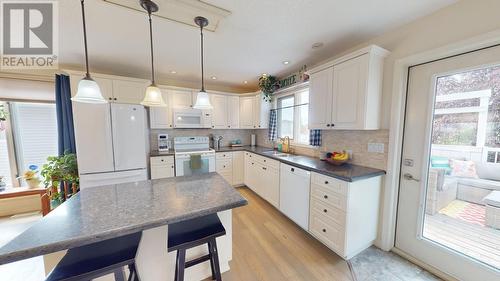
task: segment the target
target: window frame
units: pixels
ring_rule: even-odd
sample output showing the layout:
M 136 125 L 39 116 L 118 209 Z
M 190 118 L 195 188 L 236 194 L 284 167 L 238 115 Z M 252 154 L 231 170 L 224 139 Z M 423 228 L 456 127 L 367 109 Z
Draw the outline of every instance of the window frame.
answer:
M 283 91 L 276 94 L 274 101 L 274 108 L 279 110 L 279 104 L 278 100 L 290 96 L 294 96 L 294 103 L 293 134 L 293 138 L 290 138 L 291 145 L 295 146 L 318 149 L 316 147 L 312 146 L 307 142 L 297 142 L 298 135 L 300 125 L 297 117 L 300 115 L 300 107 L 296 106 L 301 104 L 305 105 L 307 104 L 309 107 L 309 100 L 307 103 L 300 103 L 300 95 L 305 91 L 309 92 L 310 91 L 308 82 L 303 85 L 299 85 Z M 277 133 L 279 139 L 279 120 L 277 115 Z

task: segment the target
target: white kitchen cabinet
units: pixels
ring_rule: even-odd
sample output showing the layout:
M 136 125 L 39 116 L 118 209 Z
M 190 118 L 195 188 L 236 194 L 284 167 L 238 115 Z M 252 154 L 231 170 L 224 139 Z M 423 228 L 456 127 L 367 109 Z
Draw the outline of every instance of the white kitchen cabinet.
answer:
M 267 129 L 269 126 L 269 118 L 271 107 L 271 103 L 264 100 L 262 95 L 264 94 L 260 93 L 254 97 L 253 116 L 254 124 L 254 128 L 257 129 Z
M 280 172 L 280 184 L 279 205 L 280 211 L 292 220 L 303 229 L 308 230 L 309 226 L 309 207 L 310 185 L 311 172 L 296 167 L 281 163 Z
M 310 78 L 309 97 L 309 112 L 308 116 L 309 124 L 309 128 L 324 129 L 331 127 L 332 101 L 333 77 L 333 67 L 330 67 L 311 74 Z
M 146 88 L 149 85 L 145 82 L 141 82 L 125 80 L 113 80 L 113 101 L 117 103 L 139 104 L 143 100 Z
M 255 97 L 251 96 L 244 96 L 246 97 L 241 97 L 239 101 L 240 116 L 240 120 L 239 124 L 241 129 L 254 129 L 255 124 L 254 123 L 254 113 Z
M 232 152 L 220 152 L 216 153 L 216 172 L 220 174 L 229 184 L 233 185 L 233 157 Z
M 151 179 L 157 179 L 173 177 L 175 176 L 175 171 L 174 156 L 158 156 L 154 157 L 151 157 L 150 159 L 151 175 Z
M 381 176 L 353 182 L 347 182 L 313 172 L 311 176 L 310 217 L 309 232 L 319 240 L 338 254 L 345 259 L 349 259 L 356 255 L 373 244 L 377 236 L 378 219 L 380 203 L 381 181 Z
M 160 88 L 162 93 L 163 100 L 167 103 L 167 107 L 149 107 L 150 119 L 150 129 L 169 129 L 173 128 L 173 116 L 171 104 L 171 96 L 168 90 L 164 89 L 165 88 Z
M 227 105 L 228 119 L 228 127 L 231 129 L 238 129 L 240 126 L 240 97 L 236 96 L 227 96 L 227 101 L 228 107 Z
M 279 209 L 280 201 L 279 202 L 280 193 L 279 161 L 273 160 L 269 158 L 254 154 L 254 153 L 245 152 L 245 172 L 244 176 L 246 185 L 261 197 Z
M 380 128 L 380 107 L 382 95 L 383 61 L 388 52 L 378 46 L 371 46 L 315 68 L 311 70 L 309 112 L 309 129 L 365 130 L 374 130 Z
M 221 95 L 211 94 L 210 97 L 211 103 L 213 107 L 212 116 L 212 128 L 217 129 L 228 129 L 229 125 L 228 118 L 228 97 L 225 95 Z
M 232 153 L 233 174 L 233 185 L 237 186 L 245 184 L 244 183 L 244 177 L 245 165 L 244 152 L 242 151 L 236 151 Z
M 172 102 L 171 107 L 174 108 L 189 108 L 193 106 L 196 100 L 196 94 L 191 91 L 187 90 L 171 90 L 170 93 Z

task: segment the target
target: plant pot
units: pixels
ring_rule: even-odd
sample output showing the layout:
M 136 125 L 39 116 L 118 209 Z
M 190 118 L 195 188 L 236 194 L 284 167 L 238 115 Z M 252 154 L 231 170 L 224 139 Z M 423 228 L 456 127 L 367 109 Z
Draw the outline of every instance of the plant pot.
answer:
M 29 188 L 38 188 L 40 184 L 40 180 L 37 178 L 32 178 L 34 179 L 30 179 L 26 180 L 27 184 L 28 184 Z

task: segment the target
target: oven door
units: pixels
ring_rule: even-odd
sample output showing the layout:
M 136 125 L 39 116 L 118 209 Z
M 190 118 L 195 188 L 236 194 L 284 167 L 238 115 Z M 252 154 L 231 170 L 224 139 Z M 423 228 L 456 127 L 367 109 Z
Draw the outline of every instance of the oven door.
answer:
M 201 155 L 201 164 L 199 168 L 192 168 L 191 161 L 191 154 L 183 154 L 181 155 L 175 155 L 175 162 L 176 176 L 185 176 L 215 172 L 215 155 Z

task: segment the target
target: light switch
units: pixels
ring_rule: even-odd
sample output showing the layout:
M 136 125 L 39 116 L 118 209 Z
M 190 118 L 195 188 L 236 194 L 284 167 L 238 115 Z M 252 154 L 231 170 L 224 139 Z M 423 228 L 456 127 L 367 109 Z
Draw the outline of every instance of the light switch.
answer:
M 384 153 L 385 147 L 384 143 L 368 143 L 368 152 L 377 153 Z

